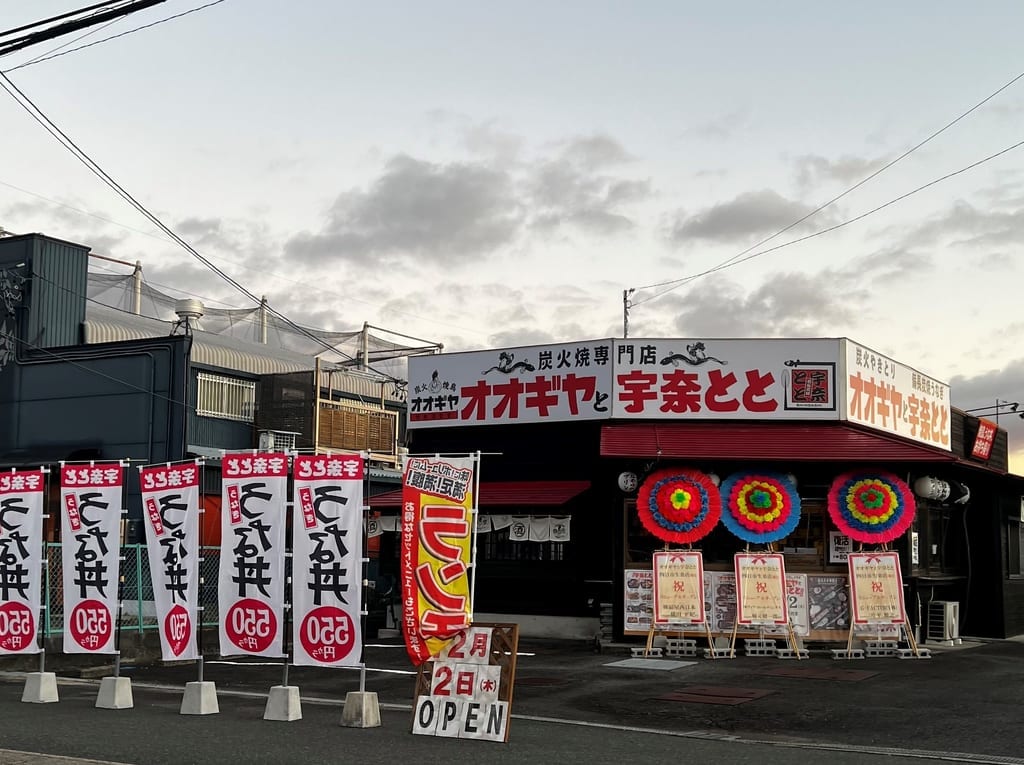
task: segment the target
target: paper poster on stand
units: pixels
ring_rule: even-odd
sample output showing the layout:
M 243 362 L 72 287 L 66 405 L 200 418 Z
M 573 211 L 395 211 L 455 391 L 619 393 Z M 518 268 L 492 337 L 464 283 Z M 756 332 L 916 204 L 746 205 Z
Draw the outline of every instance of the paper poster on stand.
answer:
M 654 582 L 652 570 L 646 569 L 626 569 L 624 573 L 624 628 L 626 632 L 637 631 L 647 632 L 651 628 L 654 604 L 653 586 Z
M 902 581 L 898 552 L 873 552 L 869 553 L 851 553 L 848 560 L 851 589 L 851 597 L 853 620 L 855 625 L 876 624 L 903 624 L 906 620 Z
M 698 551 L 660 551 L 653 554 L 653 620 L 655 625 L 683 624 L 700 625 L 705 623 L 703 555 Z
M 783 556 L 778 553 L 737 553 L 734 558 L 734 563 L 737 586 L 737 623 L 743 625 L 758 625 L 777 624 L 784 625 L 788 623 L 788 600 L 786 596 L 786 577 Z

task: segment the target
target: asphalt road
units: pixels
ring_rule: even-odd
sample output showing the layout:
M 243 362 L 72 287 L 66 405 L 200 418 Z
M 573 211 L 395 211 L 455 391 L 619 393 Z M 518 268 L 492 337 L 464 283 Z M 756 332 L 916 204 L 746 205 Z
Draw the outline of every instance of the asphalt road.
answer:
M 115 711 L 95 709 L 98 679 L 67 679 L 61 683 L 59 704 L 21 704 L 22 677 L 12 672 L 0 677 L 0 763 L 72 765 L 75 761 L 38 758 L 51 755 L 119 763 L 285 763 L 430 761 L 469 757 L 479 762 L 643 763 L 696 758 L 732 763 L 897 763 L 960 762 L 1024 764 L 1024 735 L 1018 728 L 1024 700 L 1024 644 L 1006 641 L 941 652 L 929 660 L 870 659 L 840 663 L 822 655 L 803 662 L 747 657 L 715 662 L 700 660 L 670 671 L 606 666 L 627 658 L 624 652 L 598 654 L 579 643 L 524 643 L 519 661 L 509 744 L 448 740 L 410 735 L 413 676 L 401 646 L 367 647 L 366 689 L 378 693 L 383 717 L 380 728 L 354 729 L 340 726 L 344 694 L 359 687 L 358 671 L 291 668 L 289 679 L 303 694 L 303 719 L 288 723 L 262 720 L 268 687 L 281 683 L 281 666 L 207 661 L 203 678 L 217 683 L 220 714 L 200 717 L 179 715 L 183 683 L 196 679 L 196 666 L 124 667 L 122 673 L 133 678 L 135 708 Z M 736 705 L 695 703 L 686 692 L 709 687 L 743 690 L 758 698 Z

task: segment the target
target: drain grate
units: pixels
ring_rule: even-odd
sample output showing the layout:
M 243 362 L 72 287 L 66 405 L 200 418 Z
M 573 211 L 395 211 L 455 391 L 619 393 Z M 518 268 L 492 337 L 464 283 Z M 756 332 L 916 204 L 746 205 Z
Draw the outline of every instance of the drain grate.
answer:
M 771 676 L 809 679 L 839 681 L 844 682 L 858 682 L 875 676 L 879 673 L 865 670 L 853 670 L 843 669 L 783 667 L 759 671 L 757 674 Z
M 717 686 L 690 686 L 655 698 L 656 700 L 720 705 L 737 705 L 756 700 L 775 693 L 771 690 Z

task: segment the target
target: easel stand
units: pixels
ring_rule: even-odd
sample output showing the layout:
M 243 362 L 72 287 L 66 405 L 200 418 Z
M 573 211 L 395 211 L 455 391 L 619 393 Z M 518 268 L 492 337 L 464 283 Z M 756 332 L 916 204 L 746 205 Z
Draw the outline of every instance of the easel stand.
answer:
M 837 660 L 855 660 L 867 658 L 883 658 L 894 657 L 902 659 L 931 659 L 930 649 L 920 647 L 914 636 L 908 620 L 898 624 L 898 631 L 896 640 L 882 640 L 880 628 L 873 638 L 864 640 L 864 648 L 853 648 L 855 624 L 851 624 L 848 636 L 846 649 L 832 649 L 832 659 Z M 869 625 L 878 628 L 884 626 L 892 626 L 892 622 L 881 622 Z M 902 649 L 899 645 L 904 635 L 908 647 Z

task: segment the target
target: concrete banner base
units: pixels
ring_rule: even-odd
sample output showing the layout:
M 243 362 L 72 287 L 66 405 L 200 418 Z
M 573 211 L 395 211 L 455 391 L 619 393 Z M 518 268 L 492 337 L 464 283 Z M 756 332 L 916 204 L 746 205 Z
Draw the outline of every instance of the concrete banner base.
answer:
M 33 672 L 27 674 L 22 698 L 22 702 L 29 703 L 53 703 L 59 701 L 55 672 Z
M 181 715 L 206 715 L 219 713 L 219 707 L 215 683 L 211 681 L 194 681 L 186 684 L 180 711 Z
M 301 704 L 298 686 L 286 686 L 278 685 L 271 688 L 268 698 L 263 719 L 277 721 L 294 721 L 302 718 Z
M 380 727 L 381 721 L 377 692 L 348 692 L 346 696 L 341 723 L 343 727 L 355 727 L 359 728 Z
M 106 677 L 102 679 L 96 703 L 96 708 L 111 709 L 128 709 L 134 707 L 131 681 L 129 677 Z

